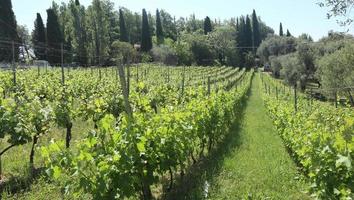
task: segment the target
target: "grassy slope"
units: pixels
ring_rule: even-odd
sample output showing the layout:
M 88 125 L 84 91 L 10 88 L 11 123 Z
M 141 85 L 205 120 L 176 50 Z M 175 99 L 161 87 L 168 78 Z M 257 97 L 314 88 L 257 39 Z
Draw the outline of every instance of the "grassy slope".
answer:
M 308 199 L 308 196 L 302 192 L 305 188 L 303 182 L 295 179 L 300 176 L 294 163 L 288 154 L 279 137 L 278 137 L 270 119 L 267 115 L 260 95 L 259 78 L 257 74 L 253 83 L 250 98 L 245 111 L 244 122 L 241 126 L 238 138 L 240 145 L 231 152 L 223 161 L 222 167 L 211 181 L 210 188 L 209 199 Z

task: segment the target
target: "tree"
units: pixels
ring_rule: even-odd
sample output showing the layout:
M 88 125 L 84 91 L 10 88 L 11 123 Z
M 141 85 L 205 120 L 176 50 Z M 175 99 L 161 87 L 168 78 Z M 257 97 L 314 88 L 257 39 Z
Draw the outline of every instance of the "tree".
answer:
M 204 35 L 202 31 L 198 32 L 194 32 L 196 33 L 186 35 L 186 42 L 190 44 L 190 50 L 197 65 L 209 66 L 213 64 L 214 62 L 215 55 L 212 47 L 210 41 L 206 35 Z
M 72 41 L 73 51 L 75 54 L 74 60 L 80 64 L 82 66 L 86 66 L 88 61 L 87 56 L 87 42 L 86 25 L 85 8 L 82 6 L 80 6 L 79 2 L 74 3 L 76 4 L 72 3 L 70 4 L 70 8 L 72 16 L 72 21 L 71 25 L 73 30 L 70 35 L 72 35 L 70 39 L 72 38 Z
M 242 15 L 238 20 L 237 18 L 236 31 L 236 48 L 238 49 L 237 54 L 238 52 L 237 59 L 240 67 L 244 67 L 245 65 L 245 55 L 247 51 L 247 50 L 245 47 L 247 46 L 246 37 L 246 22 L 244 17 Z
M 329 7 L 330 9 L 327 14 L 328 19 L 329 18 L 336 17 L 341 17 L 345 18 L 343 20 L 339 20 L 338 23 L 343 26 L 348 25 L 349 25 L 354 21 L 354 17 L 350 15 L 354 6 L 354 0 L 323 0 L 318 4 L 322 7 Z
M 161 10 L 160 12 L 162 23 L 163 30 L 164 34 L 164 38 L 170 38 L 175 41 L 177 40 L 177 23 L 175 19 L 168 13 L 164 10 Z
M 208 38 L 211 44 L 211 45 L 217 54 L 218 59 L 220 64 L 224 65 L 226 64 L 229 66 L 235 66 L 237 65 L 236 60 L 237 62 L 236 57 L 237 52 L 235 46 L 236 48 L 236 42 L 234 37 L 236 30 L 231 26 L 219 26 L 221 27 L 216 27 L 214 31 L 208 34 Z
M 282 23 L 280 23 L 279 34 L 279 36 L 284 36 Z
M 61 57 L 59 56 L 61 51 L 61 43 L 63 42 L 63 38 L 58 19 L 58 17 L 55 12 L 54 9 L 50 8 L 51 9 L 47 9 L 47 45 L 48 49 L 47 54 L 47 61 L 53 65 L 59 65 L 61 62 Z
M 34 52 L 37 59 L 41 60 L 45 60 L 46 58 L 46 36 L 45 29 L 41 15 L 38 13 L 37 12 L 37 17 L 34 24 L 34 29 L 32 35 L 32 40 Z
M 321 81 L 322 85 L 324 89 L 328 90 L 327 95 L 332 97 L 334 92 L 338 92 L 348 97 L 352 106 L 354 106 L 354 100 L 352 92 L 353 91 L 351 87 L 354 85 L 354 54 L 353 56 L 354 48 L 354 43 L 352 42 L 344 47 L 344 48 L 326 56 L 322 57 L 318 62 L 319 69 L 318 69 L 317 73 Z M 335 90 L 332 88 L 339 88 Z
M 265 24 L 263 21 L 259 20 L 260 34 L 260 43 L 268 37 L 268 36 L 273 35 L 274 35 L 275 32 L 274 29 L 273 29 Z
M 251 48 L 248 48 L 253 46 L 252 45 L 252 28 L 251 21 L 248 15 L 246 17 L 246 22 L 244 32 L 245 47 L 248 47 L 247 51 L 251 51 Z
M 295 38 L 291 37 L 282 37 L 280 36 L 274 35 L 265 39 L 257 50 L 257 54 L 260 58 L 263 63 L 265 63 L 269 62 L 269 57 L 272 56 L 278 56 L 287 54 L 292 53 L 296 51 L 297 42 Z
M 88 26 L 91 26 L 88 30 L 89 38 L 90 42 L 89 47 L 89 53 L 91 58 L 94 58 L 90 61 L 94 64 L 102 65 L 109 60 L 110 40 L 111 38 L 109 34 L 109 28 L 110 24 L 109 22 L 108 13 L 106 13 L 107 9 L 104 9 L 102 0 L 93 0 L 92 5 L 88 8 L 87 12 Z
M 299 72 L 304 71 L 300 68 L 304 67 L 299 63 L 298 57 L 297 59 L 296 53 L 293 53 L 289 54 L 279 57 L 281 60 L 281 73 L 282 77 L 284 77 L 286 83 L 287 83 L 292 86 L 297 86 L 298 81 L 301 79 L 301 73 Z
M 76 6 L 80 6 L 80 4 L 79 0 L 75 0 L 75 4 Z
M 120 17 L 119 16 L 120 32 L 120 40 L 123 42 L 129 42 L 129 38 L 128 33 L 126 27 L 125 19 L 124 18 L 124 14 L 122 9 L 119 9 L 119 13 Z
M 16 42 L 15 43 L 15 60 L 19 59 L 18 58 L 18 46 L 17 42 L 19 42 L 19 40 L 17 30 L 17 24 L 15 16 L 13 11 L 12 6 L 11 0 L 1 0 L 0 3 L 0 39 L 4 41 L 0 43 L 1 44 L 0 53 L 0 62 L 4 61 L 8 62 L 12 61 L 12 41 Z
M 302 34 L 297 38 L 300 40 L 302 40 L 306 42 L 313 42 L 313 38 L 308 34 L 304 33 Z
M 141 45 L 141 49 L 143 52 L 147 52 L 151 50 L 152 48 L 152 41 L 149 24 L 148 17 L 145 9 L 143 9 L 142 14 L 142 30 Z
M 210 32 L 212 31 L 212 27 L 210 18 L 207 16 L 204 21 L 204 34 L 206 35 Z
M 178 62 L 177 55 L 176 51 L 172 48 L 167 45 L 159 45 L 161 46 L 156 46 L 152 49 L 152 53 L 154 60 L 165 64 L 166 65 L 173 65 L 171 66 L 177 65 Z
M 130 43 L 126 42 L 119 41 L 115 41 L 112 45 L 112 49 L 114 53 L 113 56 L 114 61 L 116 64 L 121 63 L 125 64 L 133 62 L 136 56 L 136 51 Z
M 141 36 L 142 22 L 142 18 L 141 14 L 137 13 L 132 13 L 129 9 L 122 7 L 119 9 L 122 10 L 123 15 L 127 32 L 128 38 L 130 43 L 135 44 L 140 43 L 141 41 Z
M 255 10 L 253 10 L 252 19 L 252 32 L 253 36 L 252 38 L 253 44 L 251 45 L 255 48 L 253 48 L 253 53 L 256 54 L 256 50 L 259 46 L 261 42 L 260 29 L 260 27 L 257 15 Z
M 288 29 L 287 30 L 286 36 L 288 37 L 291 37 L 292 36 Z
M 161 19 L 160 13 L 158 9 L 157 8 L 156 15 L 156 30 L 157 44 L 159 45 L 163 43 L 164 41 L 164 36 L 162 24 Z

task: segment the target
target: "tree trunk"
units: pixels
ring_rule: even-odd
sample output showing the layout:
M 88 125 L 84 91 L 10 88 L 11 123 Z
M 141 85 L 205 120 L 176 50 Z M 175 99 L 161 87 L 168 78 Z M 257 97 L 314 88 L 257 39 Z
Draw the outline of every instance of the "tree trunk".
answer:
M 145 179 L 147 178 L 143 177 L 142 186 L 142 199 L 145 200 L 151 200 L 152 198 L 152 194 L 150 186 Z
M 193 161 L 193 164 L 197 164 L 195 163 L 197 162 L 193 154 L 193 152 L 190 153 L 190 154 Z
M 29 161 L 31 169 L 35 168 L 34 167 L 34 159 L 35 151 L 35 147 L 38 142 L 38 135 L 34 135 L 36 136 L 33 136 L 33 141 L 31 150 L 30 155 L 30 161 Z
M 211 137 L 209 140 L 209 145 L 208 150 L 210 153 L 213 143 L 213 139 Z
M 72 124 L 71 122 L 67 125 L 66 140 L 66 148 L 70 148 L 70 143 L 72 136 Z
M 348 91 L 349 99 L 352 107 L 354 107 L 354 99 L 349 89 Z
M 201 150 L 199 154 L 199 155 L 201 158 L 204 154 L 205 142 L 206 141 L 202 140 Z
M 173 181 L 174 181 L 173 177 L 173 173 L 171 167 L 169 167 L 170 180 L 170 184 L 168 190 L 171 190 L 173 186 Z

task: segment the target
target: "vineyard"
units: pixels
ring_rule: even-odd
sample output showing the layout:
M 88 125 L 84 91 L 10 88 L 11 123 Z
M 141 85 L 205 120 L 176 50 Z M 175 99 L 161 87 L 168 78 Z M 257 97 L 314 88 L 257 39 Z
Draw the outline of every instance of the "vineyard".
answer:
M 343 107 L 339 108 L 320 102 L 314 100 L 303 94 L 297 94 L 295 90 L 274 79 L 267 75 L 262 75 L 262 84 L 264 101 L 270 115 L 274 121 L 277 130 L 294 159 L 308 179 L 311 184 L 311 192 L 321 199 L 349 199 L 353 198 L 354 184 L 353 155 L 354 157 L 354 140 L 353 136 L 354 128 L 354 109 Z
M 158 199 L 168 197 L 170 191 L 178 190 L 185 174 L 192 173 L 194 166 L 206 159 L 223 146 L 234 123 L 242 120 L 244 108 L 248 98 L 251 85 L 260 84 L 265 106 L 274 123 L 276 129 L 302 174 L 301 179 L 309 183 L 308 192 L 314 197 L 325 199 L 340 199 L 351 198 L 354 184 L 352 163 L 353 149 L 354 111 L 350 108 L 343 107 L 339 108 L 309 98 L 266 74 L 257 73 L 255 79 L 262 79 L 251 84 L 254 72 L 243 69 L 227 67 L 170 67 L 144 64 L 122 67 L 78 69 L 45 69 L 37 68 L 13 71 L 1 71 L 0 127 L 1 137 L 1 189 L 4 198 L 20 198 L 23 191 L 30 187 L 41 187 L 49 182 L 48 192 L 53 193 L 55 187 L 63 188 L 54 192 L 66 198 L 119 199 Z
M 235 119 L 250 86 L 252 72 L 228 67 L 171 67 L 141 65 L 126 68 L 122 76 L 117 68 L 95 69 L 80 69 L 64 71 L 53 69 L 37 69 L 17 71 L 15 77 L 13 72 L 1 71 L 1 135 L 2 141 L 1 148 L 2 180 L 10 180 L 15 172 L 20 176 L 34 177 L 43 166 L 48 177 L 65 188 L 65 194 L 74 197 L 79 197 L 83 194 L 88 194 L 95 199 L 127 198 L 140 196 L 146 200 L 152 197 L 151 187 L 160 183 L 162 178 L 168 176 L 170 182 L 168 187 L 172 189 L 175 174 L 183 174 L 194 163 L 218 145 L 223 139 L 228 128 Z M 11 192 L 15 188 L 5 184 L 3 191 Z M 123 96 L 126 91 L 128 96 Z

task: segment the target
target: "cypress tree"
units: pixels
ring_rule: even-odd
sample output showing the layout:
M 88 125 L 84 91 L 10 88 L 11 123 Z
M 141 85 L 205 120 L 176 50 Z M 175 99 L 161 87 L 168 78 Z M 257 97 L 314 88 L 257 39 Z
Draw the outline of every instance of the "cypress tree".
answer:
M 61 63 L 61 59 L 60 55 L 61 51 L 61 43 L 63 42 L 62 37 L 63 39 L 62 34 L 58 20 L 58 17 L 55 12 L 52 8 L 48 9 L 47 10 L 47 47 L 48 45 L 47 58 L 48 62 L 52 64 L 53 65 L 58 65 Z
M 204 21 L 204 34 L 206 35 L 210 32 L 212 31 L 212 27 L 210 18 L 207 16 Z
M 252 26 L 253 42 L 252 46 L 254 47 L 253 49 L 254 55 L 256 52 L 256 48 L 259 47 L 259 46 L 261 42 L 260 35 L 260 31 L 258 18 L 255 10 L 253 10 L 252 19 Z
M 0 0 L 0 40 L 2 40 L 2 42 L 0 42 L 0 62 L 4 61 L 8 62 L 12 61 L 12 41 L 16 42 L 15 43 L 15 59 L 16 61 L 18 59 L 19 49 L 17 44 L 19 41 L 19 39 L 17 31 L 17 24 L 15 16 L 13 11 L 12 6 L 11 0 Z
M 157 8 L 156 15 L 156 32 L 157 42 L 159 45 L 163 43 L 164 41 L 164 36 L 162 24 L 161 19 L 160 13 L 158 9 Z
M 279 34 L 279 36 L 284 36 L 282 23 L 280 23 Z
M 46 58 L 46 40 L 45 29 L 41 15 L 38 13 L 37 12 L 37 17 L 34 24 L 34 29 L 33 33 L 32 42 L 34 46 L 34 52 L 36 56 L 37 59 L 41 60 L 45 60 Z
M 248 15 L 246 17 L 245 31 L 244 29 L 245 33 L 244 34 L 245 38 L 245 46 L 248 47 L 252 47 L 252 28 L 251 21 Z M 248 51 L 252 50 L 250 49 L 250 48 L 246 50 Z
M 246 34 L 245 36 L 246 30 L 246 24 L 245 19 L 242 15 L 237 21 L 236 42 L 236 48 L 238 49 L 237 54 L 237 58 L 240 67 L 243 67 L 245 62 L 245 57 L 244 55 L 247 49 L 245 49 L 246 43 Z
M 120 31 L 120 40 L 124 42 L 129 42 L 129 39 L 126 27 L 125 19 L 124 18 L 124 14 L 122 9 L 120 9 L 119 11 L 120 19 L 119 17 Z
M 292 36 L 288 29 L 287 30 L 286 36 L 288 37 L 291 37 Z
M 145 52 L 147 52 L 151 50 L 152 48 L 152 40 L 150 30 L 148 19 L 148 17 L 145 9 L 143 9 L 142 14 L 142 29 L 141 46 L 141 50 Z

